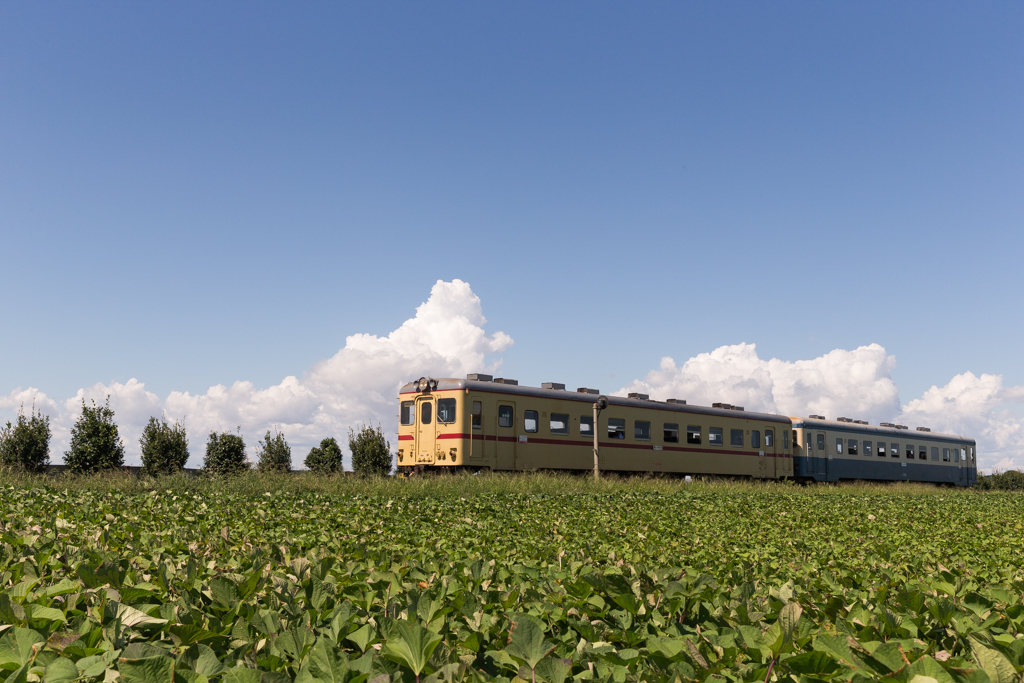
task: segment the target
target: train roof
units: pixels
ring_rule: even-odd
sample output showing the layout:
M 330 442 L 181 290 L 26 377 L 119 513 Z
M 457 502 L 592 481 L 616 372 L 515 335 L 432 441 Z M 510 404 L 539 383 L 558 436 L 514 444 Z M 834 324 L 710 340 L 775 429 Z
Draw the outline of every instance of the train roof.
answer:
M 439 378 L 423 378 L 430 382 L 437 382 L 431 391 L 469 390 L 520 396 L 528 396 L 575 401 L 592 405 L 597 397 L 596 393 L 524 386 L 473 379 Z M 746 418 L 789 425 L 791 420 L 787 416 L 749 411 L 743 409 L 708 407 L 680 403 L 671 403 L 647 399 L 622 397 L 607 395 L 609 405 L 634 407 L 682 413 L 718 416 L 729 418 Z M 400 396 L 419 394 L 419 380 L 404 384 L 400 390 Z
M 868 434 L 877 434 L 899 439 L 903 441 L 961 441 L 968 444 L 975 445 L 975 440 L 964 436 L 937 432 L 913 430 L 901 425 L 884 424 L 880 425 L 872 425 L 865 422 L 830 420 L 819 417 L 791 417 L 794 428 L 803 428 L 836 431 L 844 431 Z

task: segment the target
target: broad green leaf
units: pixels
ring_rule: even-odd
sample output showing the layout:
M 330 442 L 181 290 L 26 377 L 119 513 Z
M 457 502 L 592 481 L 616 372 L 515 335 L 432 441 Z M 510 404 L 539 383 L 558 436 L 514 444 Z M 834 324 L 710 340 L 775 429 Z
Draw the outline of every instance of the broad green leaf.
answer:
M 206 645 L 200 644 L 193 644 L 180 654 L 177 661 L 177 669 L 185 668 L 203 676 L 210 677 L 223 673 L 227 668 L 218 658 L 214 651 Z
M 815 637 L 813 644 L 813 649 L 827 653 L 839 661 L 844 663 L 848 666 L 857 666 L 855 657 L 845 637 L 824 635 Z
M 167 631 L 171 636 L 176 645 L 183 646 L 187 646 L 200 641 L 215 638 L 217 634 L 193 624 L 173 624 L 168 627 Z M 244 623 L 244 621 L 240 620 L 236 623 Z
M 976 660 L 993 683 L 1010 683 L 1019 679 L 1013 666 L 1002 653 L 995 649 L 986 647 L 972 638 L 971 645 L 971 650 Z
M 928 677 L 940 683 L 954 683 L 954 678 L 934 659 L 930 656 L 925 655 L 912 662 L 908 672 L 912 682 L 915 676 L 919 676 Z
M 43 678 L 43 683 L 65 683 L 77 679 L 79 674 L 78 668 L 72 660 L 66 657 L 60 657 L 47 664 Z
M 647 640 L 647 648 L 653 654 L 658 654 L 671 661 L 677 661 L 683 657 L 687 651 L 684 640 L 680 638 L 660 637 L 649 637 Z
M 388 639 L 381 648 L 381 655 L 391 660 L 406 666 L 417 676 L 423 671 L 426 666 L 430 656 L 442 640 L 442 636 L 424 628 L 417 623 L 397 619 L 394 623 L 394 633 L 389 635 Z
M 368 646 L 374 635 L 373 629 L 368 623 L 344 637 L 353 643 L 359 648 L 360 652 L 366 652 Z
M 224 683 L 261 683 L 261 672 L 255 669 L 236 667 L 227 670 L 223 675 L 222 679 Z
M 40 634 L 33 630 L 16 626 L 8 630 L 0 639 L 0 667 L 7 668 L 7 664 L 19 667 L 30 662 L 38 649 L 42 647 L 45 640 Z
M 803 611 L 802 607 L 797 602 L 788 602 L 779 613 L 778 620 L 782 630 L 785 644 L 791 642 Z
M 153 617 L 131 606 L 112 601 L 108 605 L 108 609 L 112 609 L 117 620 L 118 618 L 124 626 L 137 628 L 141 627 L 162 625 L 167 623 L 167 620 Z
M 138 659 L 122 659 L 118 667 L 122 679 L 127 683 L 173 683 L 174 660 L 170 657 L 160 656 L 155 656 Z
M 145 642 L 136 642 L 128 645 L 121 654 L 121 658 L 130 660 L 135 659 L 142 659 L 157 656 L 171 656 L 171 652 L 167 649 Z
M 80 582 L 68 578 L 64 578 L 59 583 L 50 586 L 45 589 L 44 594 L 48 597 L 60 596 L 72 593 L 81 590 L 82 586 Z
M 559 657 L 547 656 L 537 664 L 536 671 L 538 678 L 549 683 L 564 683 L 565 679 L 570 676 L 572 669 L 572 660 L 567 658 L 557 658 Z
M 5 683 L 26 683 L 28 679 L 28 674 L 31 663 L 25 663 L 18 668 L 6 678 Z
M 885 643 L 874 649 L 871 655 L 873 659 L 881 664 L 889 671 L 895 672 L 900 670 L 906 665 L 899 645 L 895 643 Z
M 840 668 L 833 658 L 827 653 L 820 651 L 814 651 L 804 653 L 791 657 L 780 662 L 780 668 L 784 668 L 799 674 L 814 675 L 818 676 L 832 674 Z
M 556 644 L 545 639 L 546 628 L 543 622 L 529 614 L 516 614 L 512 618 L 515 627 L 512 631 L 511 641 L 506 650 L 512 657 L 520 661 L 531 669 L 535 669 L 537 663 L 553 650 Z
M 296 683 L 344 683 L 348 681 L 365 679 L 366 675 L 351 670 L 350 663 L 343 650 L 338 648 L 325 638 L 319 638 L 310 652 L 308 659 L 296 678 Z
M 63 612 L 55 608 L 32 605 L 33 606 L 26 606 L 27 613 L 31 621 L 58 621 L 66 624 L 67 620 Z
M 226 577 L 215 577 L 210 584 L 210 592 L 212 597 L 216 602 L 229 609 L 234 607 L 241 599 L 238 587 L 235 582 Z

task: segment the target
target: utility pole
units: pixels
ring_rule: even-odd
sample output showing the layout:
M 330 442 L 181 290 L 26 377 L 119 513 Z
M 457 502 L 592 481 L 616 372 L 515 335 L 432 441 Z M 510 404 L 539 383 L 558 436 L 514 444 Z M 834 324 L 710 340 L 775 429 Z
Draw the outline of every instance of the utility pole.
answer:
M 593 472 L 595 481 L 600 479 L 599 455 L 599 431 L 598 426 L 600 413 L 603 409 L 607 408 L 608 400 L 606 396 L 600 395 L 593 405 L 593 449 L 594 463 Z

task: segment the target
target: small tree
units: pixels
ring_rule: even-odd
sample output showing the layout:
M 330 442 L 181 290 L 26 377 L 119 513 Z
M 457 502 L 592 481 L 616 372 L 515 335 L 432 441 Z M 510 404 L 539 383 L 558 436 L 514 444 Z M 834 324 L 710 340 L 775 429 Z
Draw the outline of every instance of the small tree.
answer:
M 144 471 L 151 476 L 176 473 L 183 469 L 189 457 L 188 441 L 184 425 L 176 422 L 172 425 L 164 419 L 159 420 L 152 416 L 140 439 L 141 457 Z
M 72 473 L 88 473 L 121 468 L 124 463 L 124 446 L 114 419 L 114 412 L 109 406 L 109 395 L 105 404 L 99 407 L 93 400 L 91 408 L 82 401 L 82 413 L 72 428 L 70 449 L 64 453 L 65 464 Z
M 343 472 L 342 457 L 342 451 L 335 438 L 330 437 L 322 440 L 319 446 L 312 448 L 304 462 L 305 466 L 315 474 L 324 475 Z
M 226 432 L 219 434 L 211 432 L 208 438 L 204 463 L 204 471 L 211 474 L 232 474 L 248 470 L 250 466 L 246 458 L 244 441 L 240 434 L 236 435 Z
M 27 418 L 22 405 L 14 426 L 8 421 L 0 433 L 0 465 L 6 468 L 17 469 L 33 472 L 44 472 L 49 464 L 49 442 L 51 435 L 48 416 L 36 412 L 34 404 L 30 414 Z
M 389 442 L 385 439 L 381 427 L 374 428 L 363 424 L 358 433 L 350 427 L 349 432 L 349 447 L 352 454 L 352 466 L 355 473 L 364 476 L 384 476 L 389 474 L 392 466 L 392 459 Z
M 261 472 L 289 472 L 291 468 L 291 449 L 282 433 L 277 432 L 275 427 L 275 433 L 273 437 L 268 429 L 265 438 L 259 441 L 257 470 Z

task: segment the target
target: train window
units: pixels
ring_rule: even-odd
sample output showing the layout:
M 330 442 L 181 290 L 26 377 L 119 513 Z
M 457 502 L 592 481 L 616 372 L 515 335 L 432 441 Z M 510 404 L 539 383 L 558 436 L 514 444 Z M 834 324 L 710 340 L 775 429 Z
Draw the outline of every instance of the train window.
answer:
M 906 448 L 905 454 L 907 459 L 914 459 L 915 455 L 915 448 L 913 444 L 906 444 L 905 448 Z
M 818 450 L 823 452 L 825 451 L 826 437 L 824 433 L 817 433 L 817 446 Z
M 421 404 L 421 424 L 430 424 L 432 421 L 432 417 L 433 405 L 428 401 L 426 401 Z
M 593 420 L 592 416 L 580 416 L 580 436 L 593 437 L 594 433 L 593 426 Z
M 900 454 L 899 447 L 898 443 L 893 442 L 889 444 L 891 449 L 890 453 L 892 457 L 898 458 Z
M 919 448 L 918 458 L 921 460 L 927 460 L 927 447 L 922 444 Z
M 504 405 L 499 405 L 498 410 L 498 426 L 508 428 L 513 427 L 514 421 L 514 410 L 512 406 Z
M 625 439 L 625 420 L 618 418 L 608 418 L 608 439 Z
M 939 451 L 938 447 L 931 447 L 931 460 L 934 461 L 938 461 L 939 457 Z
M 974 452 L 974 448 L 972 447 L 968 449 L 968 453 L 970 460 L 974 461 L 975 457 Z
M 858 441 L 853 439 L 848 439 L 848 455 L 858 455 Z
M 765 443 L 765 447 L 773 447 L 774 443 L 774 431 L 771 429 L 766 429 L 764 435 Z
M 412 425 L 415 420 L 415 410 L 413 401 L 405 401 L 401 403 L 400 417 L 401 415 L 400 424 L 403 425 Z
M 783 430 L 784 448 L 784 450 L 789 450 L 789 430 Z
M 560 434 L 569 435 L 569 414 L 562 414 L 552 413 L 550 417 L 549 428 L 551 434 Z
M 450 424 L 455 422 L 456 418 L 456 399 L 452 398 L 438 399 L 437 418 L 439 423 Z
M 942 451 L 942 460 L 945 461 L 950 461 L 950 449 L 948 448 L 943 448 Z
M 836 454 L 839 455 L 843 454 L 844 442 L 842 438 L 836 438 Z
M 956 462 L 960 462 L 961 458 L 960 456 L 961 454 L 961 449 L 955 448 L 953 450 L 953 461 Z
M 701 426 L 687 425 L 687 444 L 702 444 L 701 433 Z
M 863 443 L 864 456 L 870 456 L 872 453 L 872 442 L 866 439 Z
M 709 430 L 709 445 L 718 446 L 724 445 L 724 436 L 722 428 L 711 427 Z
M 876 454 L 880 457 L 887 457 L 887 448 L 885 442 L 878 442 L 877 447 Z
M 472 421 L 473 429 L 482 429 L 482 403 L 479 401 L 474 401 L 472 405 Z
M 731 446 L 742 447 L 744 444 L 744 437 L 743 430 L 739 429 L 730 429 L 730 440 Z
M 638 440 L 651 440 L 651 423 L 648 421 L 634 421 L 634 438 Z
M 679 443 L 679 429 L 678 424 L 665 423 L 663 426 L 663 441 L 666 443 Z
M 524 413 L 524 428 L 527 433 L 536 433 L 538 430 L 538 412 L 533 410 L 526 410 Z
M 751 430 L 751 448 L 761 448 L 760 441 L 760 430 Z

